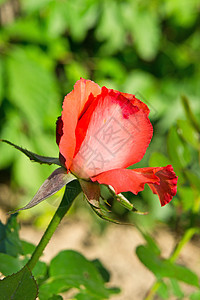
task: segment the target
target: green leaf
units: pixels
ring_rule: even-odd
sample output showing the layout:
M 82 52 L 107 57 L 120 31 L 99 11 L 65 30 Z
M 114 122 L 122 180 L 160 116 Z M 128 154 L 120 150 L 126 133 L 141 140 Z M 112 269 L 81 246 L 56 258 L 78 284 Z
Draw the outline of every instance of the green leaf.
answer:
M 110 278 L 110 274 L 107 270 L 103 265 L 99 259 L 94 259 L 96 260 L 92 260 L 92 262 L 97 269 L 99 273 L 100 273 L 102 277 L 105 282 L 109 282 Z
M 194 190 L 190 187 L 180 186 L 182 187 L 179 187 L 178 191 L 180 196 L 182 205 L 184 210 L 187 210 L 185 211 L 192 209 L 194 205 L 195 201 L 195 195 Z
M 52 125 L 55 121 L 55 114 L 59 115 L 59 104 L 57 100 L 59 97 L 56 78 L 53 72 L 53 67 L 48 67 L 40 61 L 40 57 L 46 56 L 43 51 L 30 45 L 24 47 L 14 46 L 6 57 L 7 77 L 8 82 L 7 95 L 9 101 L 27 123 L 28 125 L 28 129 L 32 131 L 32 136 L 37 135 L 41 132 L 41 128 L 47 127 L 47 131 Z
M 132 31 L 132 35 L 135 45 L 140 57 L 148 61 L 153 59 L 156 55 L 158 51 L 161 37 L 160 27 L 158 23 L 159 21 L 157 15 L 150 10 L 138 10 L 132 17 L 131 23 Z
M 21 241 L 23 253 L 25 256 L 29 254 L 32 254 L 35 249 L 36 246 L 33 244 L 29 242 L 22 240 Z
M 106 43 L 102 46 L 101 51 L 101 53 L 111 54 L 112 53 L 123 48 L 125 43 L 125 32 L 124 27 L 122 24 L 123 21 L 121 16 L 120 7 L 115 1 L 111 0 L 109 2 L 109 6 L 107 5 L 107 1 L 103 1 L 102 4 L 102 11 L 101 18 L 95 33 L 98 41 L 102 41 L 106 40 Z
M 166 156 L 159 152 L 153 152 L 151 156 L 149 162 L 149 166 L 152 167 L 161 167 L 171 164 L 171 163 L 170 159 L 166 157 Z
M 76 178 L 76 177 L 70 173 L 67 173 L 67 170 L 62 167 L 57 169 L 47 178 L 31 201 L 24 207 L 17 210 L 18 211 L 28 209 L 33 207 L 37 205 L 60 190 L 63 187 L 70 182 L 77 179 Z
M 141 228 L 140 228 L 137 226 L 138 231 L 140 232 L 146 241 L 148 245 L 148 246 L 151 250 L 152 251 L 157 255 L 159 256 L 161 253 L 161 251 L 159 247 L 155 241 L 149 234 L 142 231 Z
M 47 299 L 49 300 L 63 300 L 63 297 L 59 295 L 54 295 L 51 297 Z
M 195 173 L 188 170 L 185 170 L 185 174 L 190 183 L 191 186 L 195 186 L 196 188 L 200 190 L 200 176 L 196 175 Z
M 169 290 L 167 285 L 162 281 L 161 281 L 159 286 L 158 289 L 157 293 L 159 294 L 162 299 L 169 299 Z
M 152 271 L 157 278 L 160 279 L 167 277 L 168 278 L 174 278 L 180 281 L 184 282 L 193 286 L 199 287 L 199 283 L 198 276 L 193 272 L 189 269 L 187 268 L 171 262 L 169 260 L 163 259 L 158 256 L 148 247 L 143 246 L 139 246 L 136 250 L 136 253 L 141 262 L 151 271 Z
M 185 141 L 192 145 L 195 149 L 200 150 L 200 136 L 194 128 L 190 123 L 189 121 L 185 120 L 179 120 L 177 121 L 178 127 L 178 132 Z
M 19 238 L 19 225 L 17 222 L 17 214 L 15 214 L 11 216 L 10 217 L 5 225 L 0 222 L 0 251 L 1 253 L 5 253 L 15 257 L 19 256 L 18 255 L 23 253 L 21 242 Z
M 57 278 L 64 279 L 66 287 L 74 287 L 82 290 L 81 286 L 83 286 L 90 295 L 99 297 L 99 299 L 106 299 L 109 297 L 110 291 L 104 286 L 104 282 L 101 275 L 98 272 L 96 268 L 93 263 L 89 261 L 79 253 L 71 250 L 61 251 L 51 262 L 49 268 L 50 276 Z
M 191 294 L 189 299 L 192 300 L 199 300 L 200 298 L 200 291 L 197 291 Z
M 168 152 L 173 164 L 173 166 L 180 168 L 185 168 L 191 161 L 191 155 L 187 145 L 180 139 L 177 133 L 177 129 L 174 127 L 172 127 L 169 132 L 168 136 L 167 143 Z
M 99 300 L 101 299 L 97 296 L 93 296 L 88 294 L 87 291 L 82 291 L 84 292 L 79 293 L 74 296 L 74 299 L 79 300 Z
M 1 57 L 0 58 L 0 107 L 3 99 L 4 87 L 4 76 L 3 61 Z
M 32 271 L 33 276 L 37 279 L 42 278 L 44 278 L 46 276 L 47 272 L 47 266 L 45 262 L 39 261 L 38 261 L 35 266 L 33 270 Z
M 192 125 L 196 130 L 200 135 L 200 123 L 199 125 L 194 114 L 192 111 L 189 101 L 187 97 L 183 95 L 182 98 L 182 102 L 186 115 L 188 119 Z
M 6 300 L 10 299 L 15 300 L 20 300 L 24 299 L 31 300 L 35 300 L 37 297 L 38 292 L 38 288 L 34 278 L 33 277 L 29 269 L 25 266 L 23 269 L 16 273 L 12 275 L 7 277 L 0 281 L 0 290 L 1 300 Z
M 9 141 L 0 139 L 0 141 L 8 144 L 14 147 L 18 150 L 25 154 L 31 161 L 37 162 L 41 164 L 49 164 L 47 165 L 55 164 L 61 166 L 61 164 L 58 158 L 57 158 L 42 156 L 39 155 L 29 151 L 10 142 Z
M 17 258 L 4 253 L 0 253 L 0 272 L 5 276 L 7 276 L 17 272 L 24 266 L 23 262 L 21 261 Z
M 174 295 L 177 297 L 179 298 L 177 299 L 182 299 L 184 296 L 184 294 L 180 287 L 180 286 L 177 280 L 176 279 L 172 279 L 171 277 L 171 283 Z

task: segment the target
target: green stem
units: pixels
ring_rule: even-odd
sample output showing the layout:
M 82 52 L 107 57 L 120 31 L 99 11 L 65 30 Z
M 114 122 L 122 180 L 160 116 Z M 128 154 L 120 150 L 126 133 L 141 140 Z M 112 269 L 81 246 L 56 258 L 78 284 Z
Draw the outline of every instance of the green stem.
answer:
M 171 262 L 175 262 L 177 259 L 182 249 L 185 245 L 186 244 L 190 241 L 194 234 L 198 233 L 200 232 L 199 228 L 193 227 L 194 228 L 189 228 L 184 234 L 182 238 L 174 249 L 169 259 Z
M 161 283 L 160 281 L 156 281 L 151 288 L 147 294 L 147 297 L 146 295 L 145 300 L 153 300 L 155 295 L 161 284 Z
M 62 219 L 68 211 L 73 201 L 79 193 L 81 191 L 78 189 L 74 190 L 71 194 L 71 189 L 67 186 L 71 185 L 69 183 L 66 187 L 62 200 L 60 204 L 51 221 L 48 226 L 39 243 L 35 249 L 30 259 L 27 264 L 27 265 L 31 271 L 32 270 L 38 261 L 43 252 L 43 251 L 48 243 L 52 236 Z M 69 200 L 69 196 L 71 196 L 70 198 Z

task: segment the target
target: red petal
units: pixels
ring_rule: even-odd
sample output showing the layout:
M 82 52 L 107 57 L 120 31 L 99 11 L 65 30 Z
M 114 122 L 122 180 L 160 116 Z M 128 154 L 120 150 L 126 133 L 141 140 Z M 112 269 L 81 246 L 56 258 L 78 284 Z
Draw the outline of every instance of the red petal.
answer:
M 85 113 L 82 116 L 77 125 L 77 142 L 82 131 L 83 132 L 79 150 L 73 161 L 71 169 L 74 172 L 80 177 L 84 178 L 88 178 L 109 170 L 120 168 L 125 168 L 141 160 L 146 151 L 152 136 L 152 126 L 145 112 L 133 104 L 119 92 L 107 89 L 103 86 L 101 94 L 97 96 L 95 100 Z
M 75 132 L 78 120 L 83 112 L 84 110 L 90 94 L 92 94 L 95 96 L 100 93 L 101 89 L 97 84 L 89 80 L 81 79 L 77 81 L 74 87 L 74 90 L 67 95 L 64 100 L 63 105 L 62 117 L 61 117 L 63 124 L 61 133 L 60 128 L 60 120 L 58 123 L 57 140 L 58 138 L 60 152 L 65 159 L 65 165 L 69 170 L 74 154 L 76 145 L 76 141 Z
M 147 105 L 135 97 L 136 96 L 131 94 L 125 93 L 121 93 L 121 96 L 122 94 L 125 98 L 129 99 L 129 100 L 133 105 L 138 107 L 138 108 L 143 110 L 147 115 L 148 116 L 150 112 L 150 111 Z
M 122 192 L 130 191 L 135 194 L 137 194 L 144 189 L 144 185 L 147 183 L 154 183 L 159 184 L 159 179 L 153 172 L 145 173 L 147 174 L 140 172 L 135 172 L 138 170 L 124 169 L 114 169 L 116 170 L 112 170 L 105 172 L 104 172 L 96 176 L 91 178 L 92 181 L 97 181 L 101 184 L 111 185 L 115 190 L 116 194 L 118 194 Z
M 62 116 L 58 117 L 56 124 L 56 143 L 59 145 L 61 137 L 63 134 L 63 122 L 61 118 L 61 117 Z
M 154 194 L 158 194 L 161 204 L 161 206 L 163 206 L 170 202 L 172 199 L 174 195 L 175 197 L 177 190 L 177 182 L 178 178 L 173 170 L 173 167 L 170 165 L 167 166 L 162 168 L 155 168 L 155 173 L 160 179 L 160 185 L 149 184 L 149 186 L 153 192 Z
M 130 170 L 126 169 L 120 169 L 108 171 L 91 178 L 92 181 L 97 181 L 102 184 L 110 185 L 114 188 L 116 193 L 130 191 L 136 194 L 144 189 L 144 184 L 148 184 L 154 193 L 158 194 L 162 206 L 163 206 L 171 201 L 173 196 L 175 196 L 177 189 L 177 178 L 175 174 L 171 165 L 165 167 L 151 168 L 146 168 Z

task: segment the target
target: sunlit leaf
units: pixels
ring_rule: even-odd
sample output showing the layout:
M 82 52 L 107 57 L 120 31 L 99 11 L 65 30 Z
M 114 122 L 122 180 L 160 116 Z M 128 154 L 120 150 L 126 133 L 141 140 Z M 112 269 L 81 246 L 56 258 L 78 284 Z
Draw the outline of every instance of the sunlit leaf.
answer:
M 93 263 L 89 261 L 79 253 L 71 250 L 67 250 L 60 252 L 57 256 L 53 258 L 50 264 L 50 270 L 49 268 L 50 276 L 54 279 L 49 282 L 44 282 L 41 286 L 41 293 L 49 297 L 53 293 L 55 294 L 73 287 L 82 290 L 84 286 L 84 288 L 86 293 L 94 297 L 99 297 L 96 299 L 108 299 L 110 294 L 114 292 L 109 289 L 104 285 L 104 281 L 101 275 L 96 268 Z
M 199 287 L 199 280 L 197 275 L 189 269 L 185 267 L 173 263 L 166 259 L 163 259 L 156 255 L 149 247 L 143 246 L 138 246 L 136 250 L 137 255 L 141 262 L 150 270 L 151 270 L 158 279 L 166 278 L 174 278 L 180 281 L 184 282 L 193 286 Z

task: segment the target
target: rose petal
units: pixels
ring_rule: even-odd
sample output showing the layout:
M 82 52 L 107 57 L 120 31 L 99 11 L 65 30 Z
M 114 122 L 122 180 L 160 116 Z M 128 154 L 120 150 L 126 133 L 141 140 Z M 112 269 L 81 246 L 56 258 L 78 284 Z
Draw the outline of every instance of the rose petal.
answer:
M 177 189 L 177 178 L 175 174 L 171 165 L 165 166 L 167 167 L 150 168 L 132 169 L 134 170 L 126 169 L 119 169 L 108 171 L 91 178 L 92 181 L 97 181 L 101 184 L 105 184 L 110 185 L 114 188 L 117 194 L 123 192 L 130 191 L 135 194 L 144 189 L 144 184 L 148 184 L 154 193 L 158 194 L 160 201 L 162 207 L 171 201 L 173 196 L 175 196 Z
M 150 111 L 147 105 L 135 97 L 136 96 L 131 94 L 125 93 L 121 93 L 121 95 L 122 95 L 126 98 L 130 100 L 133 105 L 138 107 L 138 108 L 143 110 L 147 115 L 148 116 L 150 112 Z
M 170 202 L 172 199 L 172 197 L 176 195 L 177 189 L 177 184 L 178 178 L 175 173 L 174 174 L 173 167 L 170 165 L 167 166 L 162 168 L 156 168 L 156 172 L 154 171 L 157 177 L 158 176 L 160 179 L 160 185 L 157 185 L 149 184 L 149 186 L 153 192 L 154 194 L 158 194 L 160 200 L 161 206 L 163 206 Z
M 147 183 L 155 183 L 159 184 L 160 181 L 158 177 L 152 172 L 146 173 L 136 172 L 136 170 L 126 169 L 114 169 L 116 170 L 111 170 L 100 174 L 91 178 L 92 181 L 97 181 L 101 184 L 111 185 L 114 189 L 117 195 L 118 194 L 122 192 L 130 191 L 135 194 L 137 195 L 138 193 L 144 189 L 144 185 Z
M 77 133 L 79 128 L 82 129 L 86 126 L 84 132 L 84 138 L 78 152 L 73 161 L 71 168 L 72 171 L 82 178 L 89 178 L 103 172 L 114 169 L 121 168 L 125 168 L 141 160 L 146 151 L 152 136 L 152 126 L 146 114 L 136 106 L 132 105 L 132 103 L 119 92 L 106 89 L 104 86 L 100 95 L 99 95 L 79 121 L 77 127 Z
M 81 115 L 86 108 L 86 104 L 91 93 L 95 96 L 100 93 L 101 89 L 97 84 L 89 80 L 81 79 L 77 81 L 74 87 L 74 90 L 67 95 L 65 97 L 63 104 L 63 109 L 61 119 L 63 123 L 63 127 L 60 120 L 58 121 L 57 128 L 57 140 L 59 143 L 59 149 L 61 154 L 65 159 L 65 166 L 69 169 L 74 155 L 76 144 L 75 130 L 77 125 L 78 120 Z

